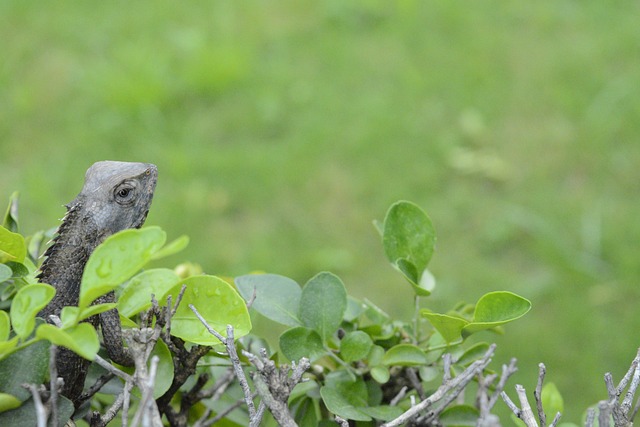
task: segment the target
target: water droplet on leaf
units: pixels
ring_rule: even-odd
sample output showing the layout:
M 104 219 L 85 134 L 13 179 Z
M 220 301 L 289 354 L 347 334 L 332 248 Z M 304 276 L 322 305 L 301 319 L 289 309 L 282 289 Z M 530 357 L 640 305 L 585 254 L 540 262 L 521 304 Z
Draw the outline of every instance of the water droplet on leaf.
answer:
M 106 278 L 110 275 L 112 270 L 111 265 L 111 260 L 107 259 L 102 259 L 96 271 L 97 275 L 102 278 Z

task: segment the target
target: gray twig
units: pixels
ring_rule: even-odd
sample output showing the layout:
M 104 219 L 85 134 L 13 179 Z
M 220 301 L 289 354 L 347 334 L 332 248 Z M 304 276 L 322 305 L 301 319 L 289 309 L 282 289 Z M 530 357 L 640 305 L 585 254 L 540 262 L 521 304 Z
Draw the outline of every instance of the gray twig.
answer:
M 396 406 L 405 396 L 408 390 L 408 386 L 403 386 L 396 396 L 392 399 L 391 400 L 389 404 L 391 406 Z
M 405 424 L 422 412 L 446 396 L 450 392 L 460 390 L 474 378 L 478 373 L 482 372 L 489 363 L 495 351 L 495 344 L 492 344 L 481 359 L 475 361 L 470 365 L 459 375 L 442 385 L 431 395 L 417 404 L 413 406 L 399 417 L 382 425 L 382 427 L 393 427 Z
M 342 427 L 348 427 L 349 425 L 348 421 L 338 416 L 335 416 L 335 421 Z
M 610 424 L 610 404 L 606 401 L 600 401 L 598 404 L 599 414 L 598 419 L 598 423 L 599 427 L 608 427 Z
M 587 412 L 587 414 L 585 422 L 585 427 L 593 427 L 593 425 L 595 418 L 595 409 L 593 408 L 589 408 Z
M 37 427 L 46 427 L 48 415 L 47 410 L 43 403 L 41 398 L 40 391 L 35 384 L 22 384 L 23 387 L 29 390 L 32 395 L 36 412 L 37 422 Z
M 189 307 L 208 331 L 224 344 L 233 366 L 234 371 L 243 391 L 245 401 L 248 408 L 250 420 L 253 422 L 257 419 L 257 414 L 253 400 L 252 393 L 245 375 L 235 346 L 234 337 L 234 331 L 231 325 L 227 325 L 227 334 L 226 338 L 219 333 L 209 325 L 207 321 L 200 314 L 193 304 L 189 304 Z
M 94 361 L 103 368 L 112 374 L 122 379 L 126 382 L 130 382 L 133 383 L 133 377 L 119 369 L 115 367 L 109 362 L 104 359 L 97 354 Z
M 270 360 L 265 349 L 261 349 L 260 357 L 246 351 L 242 352 L 257 369 L 253 377 L 254 384 L 258 393 L 262 399 L 261 403 L 268 407 L 271 413 L 280 426 L 291 427 L 297 426 L 289 411 L 288 404 L 288 398 L 295 385 L 300 382 L 305 371 L 310 367 L 310 360 L 306 358 L 301 358 L 297 364 L 292 364 L 291 370 L 286 364 L 277 369 L 274 361 Z
M 58 401 L 58 374 L 56 362 L 57 348 L 53 343 L 50 347 L 50 359 L 49 363 L 50 385 L 50 398 L 49 398 L 51 414 L 50 416 L 52 425 L 57 427 L 58 423 L 58 411 L 57 407 Z
M 542 391 L 542 387 L 546 372 L 546 368 L 544 364 L 540 362 L 539 367 L 538 381 L 534 393 L 534 398 L 536 403 L 538 415 L 540 422 L 540 427 L 546 427 L 546 416 L 543 409 L 541 395 Z

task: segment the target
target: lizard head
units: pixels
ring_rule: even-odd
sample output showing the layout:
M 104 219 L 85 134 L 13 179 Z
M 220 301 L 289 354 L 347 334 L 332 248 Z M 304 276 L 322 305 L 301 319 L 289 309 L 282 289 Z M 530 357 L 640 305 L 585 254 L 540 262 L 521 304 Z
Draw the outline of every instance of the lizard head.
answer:
M 96 230 L 103 238 L 122 230 L 130 228 L 138 228 L 142 226 L 148 214 L 157 180 L 157 169 L 155 165 L 146 163 L 120 162 L 112 161 L 102 161 L 94 164 L 87 170 L 84 185 L 79 195 L 66 207 L 70 210 L 81 206 L 85 220 L 93 222 Z

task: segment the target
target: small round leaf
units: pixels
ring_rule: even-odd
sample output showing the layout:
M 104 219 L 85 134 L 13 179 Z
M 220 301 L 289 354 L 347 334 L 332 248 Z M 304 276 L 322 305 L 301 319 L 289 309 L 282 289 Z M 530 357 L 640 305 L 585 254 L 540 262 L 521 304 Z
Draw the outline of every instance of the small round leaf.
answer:
M 360 331 L 354 331 L 346 334 L 340 343 L 340 354 L 345 362 L 350 362 L 360 360 L 367 356 L 373 344 L 373 342 L 370 336 L 364 332 Z
M 26 339 L 33 330 L 35 323 L 35 318 L 39 311 L 47 305 L 55 295 L 55 290 L 52 286 L 45 284 L 32 284 L 23 287 L 18 291 L 12 303 L 10 313 L 12 325 L 15 333 L 22 339 Z
M 313 361 L 327 354 L 322 344 L 322 340 L 317 332 L 311 329 L 303 327 L 296 327 L 286 331 L 280 336 L 279 341 L 280 349 L 286 358 L 291 361 L 298 361 L 301 357 L 306 357 Z
M 420 366 L 427 363 L 427 357 L 423 350 L 416 346 L 409 344 L 399 344 L 389 349 L 383 358 L 383 364 L 387 366 Z

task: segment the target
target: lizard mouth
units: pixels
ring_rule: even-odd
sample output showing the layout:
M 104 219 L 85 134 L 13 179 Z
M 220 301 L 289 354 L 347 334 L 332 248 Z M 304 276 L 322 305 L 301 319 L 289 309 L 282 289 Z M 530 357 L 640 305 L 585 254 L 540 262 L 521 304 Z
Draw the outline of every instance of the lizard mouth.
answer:
M 149 212 L 147 209 L 141 217 L 140 220 L 135 223 L 133 227 L 134 228 L 138 229 L 141 228 L 144 223 L 145 222 Z

